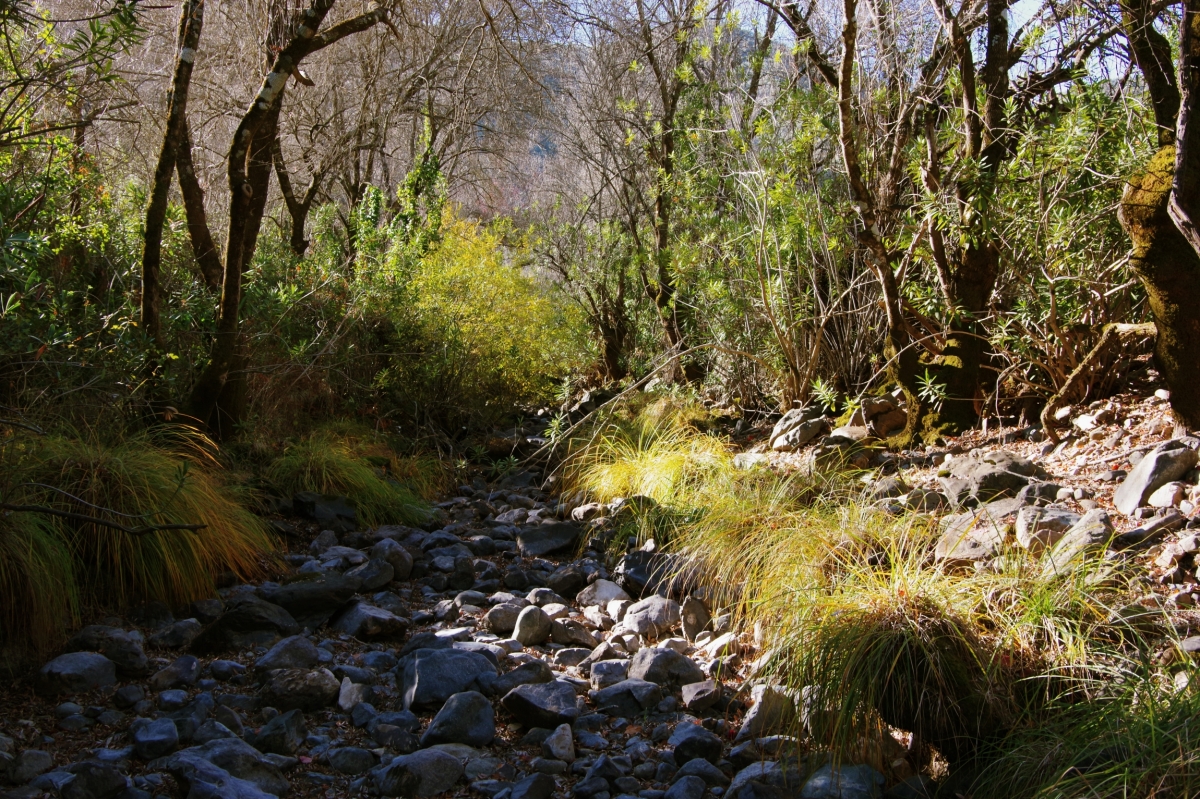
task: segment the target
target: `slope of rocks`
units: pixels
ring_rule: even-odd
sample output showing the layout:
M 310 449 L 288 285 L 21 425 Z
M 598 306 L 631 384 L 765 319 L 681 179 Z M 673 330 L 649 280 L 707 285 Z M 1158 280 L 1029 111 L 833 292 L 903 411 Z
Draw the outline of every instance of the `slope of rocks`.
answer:
M 28 682 L 6 688 L 0 728 L 0 774 L 8 798 L 137 799 L 161 796 L 245 798 L 361 795 L 399 797 L 470 794 L 493 799 L 542 799 L 552 796 L 692 799 L 776 795 L 786 783 L 806 797 L 881 796 L 886 777 L 872 766 L 818 771 L 810 780 L 778 734 L 796 715 L 790 698 L 762 687 L 738 693 L 749 647 L 703 599 L 673 592 L 662 555 L 638 550 L 606 569 L 604 530 L 625 505 L 565 507 L 533 487 L 533 475 L 522 474 L 495 488 L 478 481 L 439 506 L 438 520 L 422 530 L 390 525 L 367 531 L 310 529 L 303 549 L 285 556 L 290 569 L 272 583 L 232 586 L 175 614 L 160 605 L 83 629 Z M 321 516 L 307 495 L 295 503 L 310 518 Z

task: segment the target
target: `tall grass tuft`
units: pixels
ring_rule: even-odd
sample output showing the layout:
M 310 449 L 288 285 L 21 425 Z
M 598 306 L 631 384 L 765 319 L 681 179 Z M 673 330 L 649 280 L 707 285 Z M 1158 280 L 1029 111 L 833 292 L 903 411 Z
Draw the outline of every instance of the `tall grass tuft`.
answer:
M 22 646 L 31 642 L 36 653 L 40 653 L 56 643 L 67 628 L 79 621 L 79 599 L 75 579 L 76 570 L 68 547 L 55 523 L 49 517 L 28 513 L 12 513 L 0 517 L 0 647 Z
M 761 674 L 805 697 L 804 734 L 812 746 L 852 759 L 887 726 L 913 734 L 913 756 L 925 763 L 935 752 L 961 770 L 995 754 L 1003 739 L 1087 696 L 1112 662 L 1147 646 L 1134 623 L 1114 610 L 1129 593 L 1120 580 L 1099 572 L 1103 564 L 1062 577 L 1046 577 L 1037 558 L 1022 550 L 1010 550 L 990 569 L 949 572 L 931 558 L 938 527 L 928 516 L 892 517 L 861 502 L 861 486 L 846 475 L 816 470 L 788 475 L 735 469 L 724 443 L 658 409 L 654 414 L 614 415 L 577 442 L 565 470 L 567 486 L 601 500 L 642 492 L 659 502 L 656 519 L 671 522 L 654 530 L 666 548 L 682 557 L 682 569 L 701 574 L 714 602 L 733 612 L 743 628 L 757 627 L 764 641 L 756 665 Z
M 383 476 L 383 468 L 372 465 L 367 454 L 354 449 L 353 441 L 329 431 L 322 431 L 292 444 L 266 469 L 266 479 L 276 489 L 289 495 L 301 491 L 313 491 L 323 494 L 344 495 L 353 502 L 361 521 L 368 525 L 399 523 L 404 524 L 420 524 L 428 518 L 428 506 L 407 486 Z
M 76 513 L 94 513 L 134 527 L 150 524 L 203 524 L 199 531 L 162 531 L 136 536 L 103 526 L 60 519 L 52 520 L 75 566 L 73 578 L 84 603 L 106 607 L 153 599 L 177 605 L 214 594 L 216 575 L 227 571 L 246 581 L 264 574 L 273 546 L 272 537 L 258 518 L 237 501 L 235 493 L 221 483 L 213 444 L 199 434 L 182 432 L 166 436 L 138 435 L 112 446 L 95 441 L 48 437 L 35 441 L 15 465 L 15 484 L 24 484 L 25 501 Z M 112 516 L 81 504 L 77 500 L 124 515 Z

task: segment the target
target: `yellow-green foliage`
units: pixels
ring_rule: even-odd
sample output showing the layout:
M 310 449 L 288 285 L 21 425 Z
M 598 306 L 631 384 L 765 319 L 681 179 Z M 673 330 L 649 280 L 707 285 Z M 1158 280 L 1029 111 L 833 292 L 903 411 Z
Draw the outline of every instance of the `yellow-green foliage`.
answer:
M 57 437 L 34 439 L 20 455 L 13 453 L 15 483 L 38 484 L 22 490 L 26 502 L 78 513 L 97 512 L 72 498 L 124 515 L 99 514 L 130 527 L 152 524 L 203 524 L 199 531 L 165 531 L 136 536 L 101 526 L 48 516 L 75 564 L 74 579 L 82 599 L 88 604 L 118 607 L 132 602 L 152 599 L 178 604 L 213 595 L 215 575 L 228 570 L 244 580 L 263 575 L 273 547 L 272 538 L 259 519 L 244 507 L 219 478 L 219 465 L 210 454 L 216 448 L 196 433 L 157 440 L 141 435 L 115 445 Z
M 427 325 L 439 327 L 447 337 L 456 339 L 487 369 L 506 384 L 509 391 L 524 399 L 540 399 L 548 389 L 547 377 L 560 375 L 579 365 L 580 319 L 573 306 L 556 300 L 551 287 L 540 283 L 524 273 L 520 263 L 528 257 L 524 246 L 506 247 L 498 235 L 469 221 L 451 216 L 444 224 L 441 244 L 424 258 L 418 267 L 412 283 L 417 308 Z
M 300 491 L 313 491 L 323 494 L 344 495 L 353 502 L 361 522 L 368 525 L 391 524 L 416 524 L 427 518 L 428 508 L 408 487 L 383 476 L 383 468 L 372 464 L 366 447 L 356 444 L 356 439 L 344 437 L 328 431 L 321 431 L 288 446 L 283 455 L 275 460 L 266 470 L 266 479 L 278 490 L 288 495 Z

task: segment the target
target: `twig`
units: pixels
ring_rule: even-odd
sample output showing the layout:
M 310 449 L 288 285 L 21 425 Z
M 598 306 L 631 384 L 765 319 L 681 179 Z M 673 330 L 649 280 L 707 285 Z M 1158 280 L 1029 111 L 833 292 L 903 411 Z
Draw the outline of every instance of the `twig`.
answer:
M 44 506 L 30 505 L 20 505 L 0 502 L 0 509 L 16 512 L 27 512 L 40 513 L 115 529 L 130 535 L 140 536 L 162 531 L 179 530 L 196 531 L 207 527 L 203 524 L 183 524 L 149 525 L 133 528 L 97 517 L 60 510 Z

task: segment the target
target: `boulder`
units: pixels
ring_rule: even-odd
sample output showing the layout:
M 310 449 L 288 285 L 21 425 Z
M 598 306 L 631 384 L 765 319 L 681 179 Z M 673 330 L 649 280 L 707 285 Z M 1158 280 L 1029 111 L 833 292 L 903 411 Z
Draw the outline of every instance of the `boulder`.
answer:
M 591 689 L 598 690 L 611 686 L 628 679 L 628 673 L 630 662 L 626 660 L 605 660 L 590 664 L 590 670 Z
M 523 645 L 530 646 L 541 644 L 550 636 L 551 628 L 551 618 L 539 607 L 532 605 L 522 609 L 516 621 L 513 631 L 513 637 Z
M 751 690 L 752 706 L 743 719 L 742 725 L 736 737 L 737 741 L 758 738 L 786 727 L 795 721 L 797 713 L 796 705 L 792 697 L 779 687 L 770 685 L 756 685 Z
M 199 746 L 194 746 L 150 762 L 149 766 L 152 770 L 169 772 L 188 796 L 229 796 L 241 799 L 262 799 L 263 795 L 283 796 L 291 787 L 278 768 L 268 757 L 237 737 L 214 740 Z M 248 790 L 252 785 L 259 793 Z M 205 788 L 204 783 L 217 789 Z
M 437 713 L 421 738 L 421 746 L 426 747 L 437 744 L 456 743 L 476 747 L 489 745 L 495 738 L 495 725 L 494 712 L 491 702 L 479 692 L 471 691 L 452 695 Z
M 372 769 L 376 764 L 376 757 L 371 751 L 360 747 L 339 747 L 328 751 L 327 758 L 332 769 L 342 774 L 355 775 L 364 773 Z
M 296 709 L 310 712 L 334 705 L 339 695 L 340 683 L 328 669 L 280 669 L 272 672 L 262 692 L 263 702 L 282 711 Z
M 113 799 L 130 787 L 130 781 L 115 764 L 93 761 L 74 763 L 67 770 L 73 775 L 59 790 L 60 799 Z
M 493 680 L 498 670 L 486 656 L 478 653 L 452 649 L 420 649 L 402 658 L 396 669 L 398 687 L 401 693 L 402 708 L 406 710 L 422 710 L 439 708 L 452 695 L 482 687 L 482 683 Z
M 569 763 L 574 762 L 576 755 L 574 745 L 574 733 L 571 725 L 563 723 L 556 728 L 553 733 L 542 742 L 542 750 L 545 757 Z
M 371 558 L 366 562 L 346 572 L 345 576 L 350 579 L 360 581 L 359 590 L 365 592 L 378 590 L 391 583 L 394 577 L 394 569 L 389 561 L 379 558 Z
M 397 757 L 386 767 L 374 772 L 374 785 L 379 794 L 388 797 L 427 797 L 449 791 L 465 773 L 463 763 L 456 757 L 438 749 L 428 749 Z
M 537 659 L 523 664 L 495 678 L 488 686 L 489 690 L 496 695 L 503 696 L 520 685 L 548 683 L 554 679 L 554 673 L 545 661 Z
M 200 634 L 203 630 L 201 622 L 195 618 L 189 618 L 175 622 L 153 634 L 148 641 L 150 645 L 157 648 L 180 649 L 188 647 Z
M 617 716 L 636 717 L 654 709 L 663 698 L 662 690 L 657 684 L 641 680 L 627 679 L 607 687 L 591 691 L 589 695 L 599 711 Z
M 349 576 L 335 572 L 323 572 L 283 585 L 262 586 L 257 592 L 264 601 L 283 607 L 299 624 L 314 630 L 328 621 L 361 587 L 360 581 Z
M 169 718 L 150 719 L 138 718 L 130 726 L 129 733 L 136 755 L 143 760 L 150 760 L 172 753 L 179 746 L 179 734 L 175 722 Z
M 407 630 L 409 625 L 408 620 L 382 608 L 359 601 L 337 617 L 330 625 L 333 629 L 363 640 L 375 640 L 401 637 Z
M 1019 544 L 1026 549 L 1036 554 L 1056 544 L 1070 528 L 1080 520 L 1080 515 L 1064 509 L 1037 507 L 1024 507 L 1018 513 L 1016 519 L 1016 537 Z
M 950 463 L 947 477 L 939 478 L 947 495 L 953 503 L 960 504 L 969 496 L 981 502 L 1004 497 L 1013 497 L 1034 478 L 1042 479 L 1046 476 L 1044 470 L 1027 459 L 1002 450 L 990 451 L 974 450 L 967 455 L 954 458 Z
M 881 799 L 886 781 L 884 775 L 868 765 L 840 765 L 826 764 L 815 772 L 804 784 L 800 792 L 801 799 Z
M 25 749 L 15 755 L 7 770 L 7 777 L 10 782 L 19 785 L 27 783 L 50 769 L 53 765 L 53 758 L 48 752 L 38 749 Z
M 74 652 L 59 656 L 43 666 L 39 673 L 39 689 L 47 694 L 82 693 L 114 685 L 116 681 L 116 664 L 102 654 L 91 652 Z
M 503 635 L 509 635 L 515 628 L 517 620 L 523 608 L 515 604 L 504 603 L 493 606 L 483 617 L 483 626 L 491 632 Z
M 577 545 L 581 531 L 580 526 L 572 522 L 554 522 L 524 527 L 517 533 L 517 542 L 522 555 L 528 557 L 541 557 L 571 549 Z
M 82 629 L 69 640 L 65 648 L 65 652 L 80 652 L 84 651 L 99 652 L 114 663 L 119 673 L 125 676 L 143 676 L 149 672 L 149 662 L 140 641 L 140 634 L 127 631 L 114 627 L 99 625 L 90 625 Z
M 935 547 L 935 558 L 952 566 L 962 566 L 989 559 L 998 554 L 1008 535 L 1009 520 L 1024 506 L 1018 499 L 1006 499 L 989 503 L 977 509 L 945 517 L 941 523 L 942 534 Z
M 1065 574 L 1073 570 L 1088 558 L 1102 553 L 1114 534 L 1113 525 L 1107 513 L 1101 509 L 1095 509 L 1087 512 L 1077 523 L 1070 528 L 1050 551 L 1046 557 L 1043 569 L 1044 576 Z
M 696 663 L 686 656 L 671 649 L 646 647 L 639 650 L 632 659 L 629 669 L 629 675 L 631 679 L 643 680 L 665 686 L 677 687 L 685 684 L 702 682 L 705 678 L 704 672 Z
M 242 596 L 228 602 L 221 617 L 200 634 L 192 643 L 192 651 L 203 653 L 216 652 L 228 649 L 245 649 L 257 646 L 270 646 L 283 637 L 295 635 L 300 632 L 300 626 L 288 611 L 277 605 L 252 596 Z
M 828 422 L 823 418 L 815 418 L 798 424 L 778 436 L 771 438 L 771 448 L 777 452 L 792 452 L 813 441 L 830 430 Z
M 693 596 L 687 596 L 681 606 L 681 617 L 682 627 L 685 637 L 690 641 L 694 641 L 697 636 L 708 627 L 711 621 L 711 615 L 706 605 L 699 599 Z
M 662 799 L 702 799 L 708 787 L 703 779 L 694 775 L 686 775 L 673 783 L 664 795 Z
M 261 728 L 258 733 L 247 739 L 253 746 L 263 753 L 291 756 L 304 744 L 307 734 L 303 713 L 296 708 L 276 716 Z
M 413 566 L 413 558 L 406 548 L 391 538 L 383 538 L 370 549 L 370 559 L 378 559 L 386 561 L 393 568 L 393 580 L 406 580 L 410 577 Z
M 255 668 L 262 672 L 266 672 L 276 669 L 306 669 L 314 667 L 319 663 L 319 655 L 317 647 L 307 637 L 298 635 L 288 637 L 281 640 L 256 662 Z
M 189 686 L 194 685 L 200 675 L 201 665 L 198 659 L 192 655 L 183 655 L 164 668 L 155 673 L 149 680 L 150 687 L 155 690 L 162 691 L 181 686 Z
M 676 765 L 681 766 L 696 758 L 701 758 L 714 764 L 721 759 L 723 744 L 720 738 L 700 725 L 686 722 L 680 722 L 667 741 L 674 749 L 674 758 Z
M 703 758 L 696 758 L 687 762 L 678 770 L 674 779 L 677 780 L 691 776 L 701 777 L 707 786 L 720 787 L 727 787 L 730 783 L 730 778 L 723 773 L 719 768 Z
M 620 624 L 627 630 L 647 637 L 656 638 L 664 636 L 677 624 L 681 622 L 681 610 L 679 604 L 672 600 L 659 596 L 651 596 L 632 605 L 628 608 Z
M 1163 443 L 1147 454 L 1133 468 L 1113 495 L 1113 503 L 1122 514 L 1130 515 L 1145 504 L 1151 494 L 1162 485 L 1179 479 L 1197 464 L 1197 452 L 1187 446 L 1183 441 L 1174 440 Z
M 700 712 L 713 706 L 720 698 L 722 694 L 721 684 L 714 680 L 706 680 L 698 682 L 682 685 L 682 700 L 685 708 L 693 712 Z
M 564 723 L 570 724 L 578 717 L 580 712 L 574 687 L 568 683 L 556 680 L 546 683 L 519 685 L 504 696 L 501 703 L 517 721 L 527 727 L 542 727 L 552 729 Z

